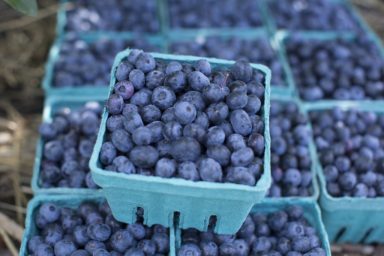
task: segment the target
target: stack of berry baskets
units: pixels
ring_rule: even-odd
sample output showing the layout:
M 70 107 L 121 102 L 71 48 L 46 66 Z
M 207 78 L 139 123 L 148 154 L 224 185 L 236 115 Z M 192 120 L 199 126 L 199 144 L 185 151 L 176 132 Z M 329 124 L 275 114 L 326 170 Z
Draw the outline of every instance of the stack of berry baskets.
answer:
M 42 121 L 39 130 L 40 136 L 37 142 L 32 182 L 32 189 L 35 194 L 84 194 L 94 193 L 98 187 L 93 181 L 88 165 L 99 127 L 105 98 L 104 96 L 85 96 L 81 97 L 61 96 L 51 96 L 45 102 Z
M 161 224 L 167 226 L 176 213 L 181 228 L 193 227 L 205 231 L 210 223 L 215 222 L 215 232 L 232 234 L 237 231 L 254 204 L 263 199 L 270 185 L 270 158 L 269 117 L 270 71 L 264 66 L 243 61 L 237 62 L 209 58 L 204 60 L 198 57 L 160 54 L 149 54 L 136 50 L 126 50 L 117 55 L 112 71 L 109 97 L 90 164 L 94 180 L 102 189 L 117 219 L 131 224 L 137 207 L 143 208 L 147 224 Z M 145 81 L 137 74 L 146 72 L 148 77 Z M 160 126 L 155 124 L 161 119 L 165 124 Z M 227 136 L 228 148 L 223 143 Z M 159 86 L 164 80 L 168 86 Z M 244 97 L 250 101 L 244 106 Z M 134 75 L 130 70 L 136 67 L 136 71 Z M 176 103 L 176 96 L 183 99 Z M 205 113 L 205 104 L 210 104 Z M 201 90 L 207 85 L 206 91 Z M 205 152 L 205 146 L 210 148 Z
M 303 105 L 310 115 L 314 139 L 317 150 L 316 164 L 321 186 L 320 204 L 323 212 L 323 218 L 330 240 L 334 242 L 368 243 L 377 242 L 383 242 L 382 214 L 384 210 L 384 177 L 382 173 L 382 163 L 384 158 L 383 147 L 383 138 L 382 131 L 384 126 L 383 103 L 355 102 L 351 101 L 328 103 L 320 102 Z

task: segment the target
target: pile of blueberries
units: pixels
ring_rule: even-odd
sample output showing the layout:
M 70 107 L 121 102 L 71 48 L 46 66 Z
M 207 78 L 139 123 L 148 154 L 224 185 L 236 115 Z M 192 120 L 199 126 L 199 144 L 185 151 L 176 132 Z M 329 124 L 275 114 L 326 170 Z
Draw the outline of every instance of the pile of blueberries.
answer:
M 345 31 L 358 30 L 359 28 L 358 23 L 344 5 L 331 0 L 273 0 L 268 2 L 268 7 L 275 21 L 277 28 L 281 29 L 296 30 L 320 30 L 325 31 L 330 30 Z
M 97 186 L 92 179 L 88 164 L 96 139 L 101 119 L 102 107 L 98 102 L 88 102 L 82 107 L 75 109 L 64 108 L 57 111 L 52 118 L 52 121 L 46 122 L 41 124 L 39 131 L 43 141 L 42 160 L 39 181 L 42 188 L 64 187 L 79 188 L 90 188 L 95 189 Z
M 372 40 L 365 36 L 358 37 L 353 40 L 340 39 L 334 40 L 316 40 L 304 39 L 299 36 L 294 36 L 287 39 L 286 46 L 289 61 L 295 81 L 298 87 L 301 96 L 304 100 L 308 101 L 324 99 L 349 100 L 380 99 L 384 99 L 384 60 L 377 45 Z
M 205 57 L 212 57 L 231 60 L 237 60 L 235 59 L 245 58 L 252 63 L 259 63 L 268 66 L 272 72 L 272 79 L 271 83 L 274 85 L 286 85 L 284 75 L 283 68 L 275 51 L 269 42 L 266 38 L 252 39 L 253 40 L 235 37 L 225 38 L 218 36 L 211 36 L 206 38 L 198 37 L 195 40 L 174 42 L 171 46 L 171 52 L 175 54 L 193 55 Z
M 319 157 L 327 184 L 327 190 L 331 196 L 338 197 L 346 196 L 355 197 L 367 197 L 371 198 L 384 196 L 384 115 L 371 112 L 360 111 L 355 109 L 343 110 L 340 108 L 334 108 L 330 110 L 318 111 L 311 111 L 310 116 Z
M 311 158 L 309 148 L 309 142 L 311 134 L 306 116 L 300 112 L 297 105 L 293 102 L 271 101 L 270 122 L 271 146 L 271 169 L 273 181 L 269 193 L 269 197 L 294 196 L 299 196 L 304 197 L 309 196 L 313 193 L 312 188 Z
M 67 17 L 65 27 L 65 31 L 83 32 L 87 32 L 99 30 L 110 31 L 121 31 L 144 32 L 154 33 L 160 31 L 160 24 L 157 11 L 157 0 L 148 0 L 144 1 L 140 0 L 114 0 L 102 1 L 82 0 L 72 1 L 71 4 L 72 8 L 66 12 Z
M 248 0 L 206 0 L 202 1 L 198 0 L 169 0 L 168 3 L 170 22 L 171 27 L 176 28 L 214 28 L 235 27 L 239 28 L 250 27 L 256 27 L 262 25 L 261 15 L 258 1 Z
M 113 92 L 107 102 L 108 119 L 106 140 L 102 145 L 99 157 L 104 169 L 129 174 L 155 175 L 166 178 L 177 177 L 195 181 L 226 182 L 249 185 L 255 185 L 262 172 L 264 149 L 264 122 L 262 117 L 264 96 L 263 74 L 253 69 L 247 61 L 239 60 L 229 69 L 213 69 L 208 61 L 202 59 L 192 64 L 173 61 L 166 63 L 155 60 L 152 55 L 139 50 L 131 50 L 128 57 L 118 65 L 115 75 L 117 80 Z
M 169 230 L 160 225 L 155 225 L 151 228 L 144 225 L 139 221 L 132 224 L 124 224 L 117 221 L 112 215 L 111 210 L 106 202 L 98 203 L 88 202 L 84 202 L 76 209 L 58 206 L 52 203 L 44 203 L 36 210 L 35 219 L 35 223 L 37 227 L 37 234 L 29 238 L 27 247 L 29 255 L 44 256 L 123 256 L 168 255 L 169 251 Z
M 139 38 L 132 40 L 113 39 L 113 40 L 104 38 L 91 42 L 87 42 L 79 38 L 73 34 L 69 34 L 61 44 L 58 59 L 55 61 L 53 77 L 53 87 L 83 86 L 86 85 L 101 86 L 105 86 L 109 85 L 109 77 L 110 69 L 113 63 L 116 54 L 128 47 L 134 47 L 150 51 L 158 49 L 144 40 Z
M 284 210 L 272 212 L 268 214 L 256 213 L 252 213 L 247 217 L 240 230 L 234 235 L 216 235 L 210 231 L 206 232 L 200 232 L 194 229 L 188 229 L 183 231 L 181 236 L 182 244 L 177 253 L 178 256 L 240 256 L 257 255 L 280 256 L 284 255 L 291 256 L 326 256 L 325 250 L 322 247 L 322 243 L 315 230 L 307 221 L 303 215 L 303 209 L 298 206 L 291 206 Z

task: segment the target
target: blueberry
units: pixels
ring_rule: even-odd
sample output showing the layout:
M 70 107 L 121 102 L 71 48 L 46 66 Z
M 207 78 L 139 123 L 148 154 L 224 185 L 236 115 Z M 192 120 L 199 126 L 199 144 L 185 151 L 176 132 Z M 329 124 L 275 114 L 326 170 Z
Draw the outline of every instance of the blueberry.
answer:
M 148 53 L 141 52 L 143 53 L 140 53 L 135 62 L 135 64 L 136 68 L 144 72 L 145 73 L 147 73 L 155 69 L 156 63 L 155 58 L 154 60 L 153 56 Z
M 118 156 L 113 160 L 113 164 L 116 166 L 117 172 L 125 173 L 127 174 L 131 174 L 136 173 L 136 168 L 128 158 L 124 156 Z
M 165 77 L 164 73 L 158 70 L 153 70 L 146 75 L 145 84 L 145 85 L 148 89 L 152 90 L 157 87 L 161 85 L 162 85 L 163 82 Z
M 206 158 L 201 160 L 198 165 L 198 169 L 201 177 L 203 181 L 218 182 L 222 181 L 223 174 L 222 169 L 219 163 L 214 160 L 210 158 Z
M 135 166 L 144 168 L 148 168 L 153 167 L 156 163 L 158 159 L 159 155 L 158 151 L 153 147 L 151 146 L 136 146 L 130 151 L 129 156 L 130 160 L 133 162 Z
M 191 161 L 193 162 L 197 160 L 201 153 L 201 149 L 200 145 L 195 139 L 186 137 L 184 137 L 172 142 L 171 152 L 170 152 L 173 158 L 178 162 Z
M 210 82 L 209 78 L 199 71 L 194 71 L 189 74 L 188 73 L 188 78 L 189 86 L 194 90 L 198 91 L 202 91 L 204 87 L 208 86 L 210 83 Z
M 302 236 L 306 233 L 305 232 L 304 226 L 299 223 L 295 222 L 288 222 L 285 227 L 286 231 L 286 236 L 289 238 L 294 239 Z
M 29 253 L 34 254 L 36 251 L 37 253 L 37 248 L 39 245 L 44 243 L 44 241 L 42 237 L 37 235 L 35 236 L 33 236 L 28 242 L 27 246 Z
M 164 124 L 160 121 L 155 121 L 148 124 L 147 127 L 150 131 L 152 136 L 151 137 L 151 141 L 156 143 L 157 142 L 161 141 L 164 137 L 163 136 L 163 130 Z
M 193 123 L 192 124 L 188 124 L 185 126 L 184 127 L 183 132 L 183 136 L 186 137 L 190 137 L 195 139 L 201 143 L 203 142 L 206 136 L 206 132 L 204 128 L 197 124 Z
M 202 256 L 202 253 L 200 248 L 196 245 L 191 243 L 187 243 L 187 244 L 182 245 L 178 251 L 177 255 L 180 256 Z
M 250 186 L 254 186 L 255 184 L 255 179 L 249 171 L 248 173 L 248 169 L 244 167 L 231 167 L 227 169 L 227 175 L 225 179 L 228 182 L 239 184 L 247 185 Z
M 252 251 L 255 253 L 260 253 L 267 252 L 271 249 L 271 245 L 272 246 L 270 242 L 267 238 L 262 236 L 257 238 L 256 239 L 252 245 Z
M 260 98 L 255 95 L 249 95 L 248 97 L 248 101 L 244 109 L 251 115 L 253 115 L 259 112 L 261 108 L 261 103 L 262 105 Z
M 231 92 L 226 98 L 226 102 L 228 106 L 231 110 L 241 109 L 245 107 L 246 106 L 248 102 L 248 95 L 242 92 Z
M 175 111 L 174 113 L 177 120 L 178 121 L 183 125 L 191 123 L 195 120 L 196 116 L 196 111 L 195 107 L 191 103 L 182 101 L 175 104 Z
M 338 172 L 337 168 L 331 165 L 329 165 L 324 168 L 324 174 L 327 182 L 333 182 L 337 180 L 339 172 L 338 174 Z
M 248 82 L 251 80 L 253 71 L 252 68 L 249 63 L 245 60 L 238 60 L 231 68 L 231 72 L 236 80 L 240 80 L 244 82 Z
M 275 231 L 277 231 L 281 229 L 286 223 L 288 219 L 288 218 L 287 214 L 283 211 L 278 211 L 273 213 L 268 216 L 268 223 L 271 229 Z
M 112 94 L 109 98 L 107 102 L 106 107 L 109 113 L 113 115 L 116 115 L 121 113 L 123 109 L 124 105 L 124 100 L 122 96 L 117 94 Z
M 111 256 L 111 254 L 105 249 L 100 248 L 100 249 L 95 250 L 93 253 L 94 256 Z
M 43 219 L 44 218 L 47 222 L 51 223 L 57 221 L 60 217 L 60 211 L 57 206 L 51 203 L 45 203 L 41 205 L 39 209 L 39 213 Z
M 304 236 L 294 240 L 292 242 L 292 247 L 295 251 L 303 253 L 308 252 L 311 248 L 311 244 L 309 238 L 305 236 Z
M 162 110 L 163 110 L 167 109 L 173 105 L 176 100 L 176 97 L 174 92 L 168 87 L 163 86 L 159 86 L 154 89 L 152 95 L 152 103 L 156 106 Z
M 38 245 L 35 253 L 34 254 L 34 255 L 49 256 L 53 256 L 55 255 L 54 252 L 53 248 L 49 245 L 44 243 L 42 243 Z
M 63 152 L 64 150 L 60 141 L 55 140 L 47 142 L 44 146 L 44 155 L 47 160 L 54 161 L 60 161 L 62 157 L 64 152 Z
M 81 141 L 80 139 L 79 147 L 78 152 L 79 150 L 80 156 L 81 156 L 85 158 L 90 158 L 92 154 L 94 143 L 94 141 L 86 140 L 87 139 L 82 139 Z
M 187 82 L 187 79 L 185 74 L 181 71 L 177 71 L 175 72 L 170 74 L 166 76 L 164 84 L 167 86 L 168 86 L 174 90 L 176 92 L 180 92 L 184 90 L 186 86 Z
M 146 231 L 144 226 L 140 224 L 134 223 L 128 225 L 127 229 L 132 235 L 136 240 L 140 240 L 144 238 L 146 235 Z
M 201 111 L 205 109 L 205 102 L 201 93 L 197 91 L 190 90 L 180 96 L 180 101 L 185 101 L 190 103 L 194 105 L 197 111 Z M 202 111 L 201 113 L 203 113 Z
M 58 241 L 54 246 L 54 251 L 55 255 L 60 256 L 64 256 L 71 255 L 77 249 L 75 245 L 72 241 L 66 240 L 60 240 L 62 241 Z
M 154 105 L 146 105 L 148 106 L 144 106 L 141 111 L 141 116 L 144 122 L 145 123 L 147 124 L 152 122 L 160 120 L 161 116 L 161 111 Z
M 114 146 L 111 142 L 104 142 L 102 146 L 100 152 L 99 159 L 100 157 L 100 162 L 106 165 L 112 163 L 113 159 L 116 157 L 117 151 L 116 153 L 116 149 Z
M 212 69 L 210 64 L 207 60 L 203 59 L 199 59 L 194 65 L 196 71 L 200 71 L 202 73 L 207 76 L 211 75 Z
M 237 151 L 238 150 L 246 147 L 246 145 L 243 136 L 239 134 L 232 134 L 227 138 L 226 143 L 229 149 L 233 151 Z
M 192 162 L 183 162 L 178 165 L 177 172 L 178 177 L 188 180 L 196 181 L 200 179 L 200 177 L 195 164 Z
M 213 159 L 218 162 L 221 166 L 225 166 L 228 165 L 229 162 L 231 157 L 231 153 L 228 148 L 223 145 L 215 145 L 207 148 L 207 155 L 208 157 Z
M 56 128 L 51 124 L 49 123 L 42 123 L 39 128 L 39 132 L 43 139 L 48 140 L 53 139 L 57 134 Z
M 229 94 L 229 90 L 228 87 L 219 85 L 217 84 L 212 83 L 207 86 L 203 88 L 202 94 L 205 99 L 210 102 L 218 102 L 224 100 L 225 97 Z
M 291 249 L 291 240 L 285 237 L 282 237 L 278 239 L 277 246 L 276 250 L 282 254 L 285 254 L 289 252 Z
M 245 147 L 233 152 L 231 156 L 231 162 L 233 166 L 246 166 L 251 163 L 251 162 L 254 158 L 254 154 L 251 148 L 247 147 Z
M 110 245 L 112 249 L 118 252 L 123 253 L 130 247 L 134 244 L 135 241 L 129 230 L 119 229 L 121 230 L 117 230 L 114 234 L 113 233 L 110 239 Z
M 135 130 L 134 130 L 132 134 L 132 138 L 133 142 L 137 145 L 147 145 L 151 144 L 152 140 L 152 133 L 150 129 L 146 127 L 140 127 Z
M 144 124 L 140 115 L 136 112 L 130 112 L 125 115 L 125 120 L 124 118 L 123 123 L 124 129 L 131 133 L 139 127 L 143 126 Z
M 301 183 L 301 179 L 302 179 L 300 171 L 296 169 L 292 168 L 289 169 L 285 171 L 283 179 L 284 184 L 288 185 L 297 186 Z
M 222 122 L 227 118 L 229 114 L 229 110 L 227 105 L 223 102 L 218 102 L 220 103 L 213 103 L 210 105 L 208 107 L 206 111 L 209 121 L 215 124 L 218 124 Z
M 152 95 L 152 91 L 149 90 L 145 88 L 142 89 L 138 91 L 133 94 L 130 100 L 130 103 L 134 104 L 134 105 L 142 107 L 149 104 L 151 100 Z
M 166 139 L 170 140 L 174 140 L 179 139 L 182 135 L 182 127 L 179 122 L 173 121 L 169 121 L 171 122 L 166 123 L 163 129 L 163 135 Z
M 357 183 L 353 190 L 353 196 L 356 197 L 367 197 L 369 194 L 369 189 L 366 184 L 362 183 L 358 183 L 358 185 Z
M 106 124 L 108 131 L 112 132 L 118 129 L 124 128 L 123 127 L 123 116 L 121 115 L 113 115 L 109 117 L 108 118 Z
M 116 83 L 114 87 L 114 91 L 116 95 L 120 95 L 124 100 L 127 100 L 131 98 L 134 92 L 134 88 L 131 82 L 127 81 L 121 81 L 117 83 Z
M 230 90 L 232 93 L 247 94 L 248 91 L 247 84 L 242 81 L 238 80 L 231 82 L 228 86 Z
M 249 135 L 252 131 L 252 124 L 248 114 L 243 110 L 234 110 L 230 115 L 230 121 L 232 125 L 234 131 L 239 134 L 245 136 Z
M 168 75 L 178 71 L 181 71 L 182 70 L 182 66 L 179 62 L 173 61 L 172 61 L 166 66 L 165 73 Z
M 49 224 L 48 226 L 44 227 L 44 231 L 43 234 L 45 243 L 52 246 L 63 238 L 64 232 L 62 228 L 57 224 Z
M 215 242 L 211 241 L 202 241 L 200 244 L 201 252 L 202 250 L 202 255 L 213 256 L 214 256 L 218 255 L 219 251 L 218 245 Z
M 130 104 L 125 104 L 123 108 L 123 112 L 122 113 L 123 117 L 127 117 L 132 113 L 138 113 L 139 110 L 137 106 L 133 104 L 129 103 Z
M 225 135 L 224 130 L 217 126 L 214 126 L 209 128 L 207 133 L 206 136 L 206 145 L 209 146 L 220 145 L 224 143 L 225 139 Z
M 160 158 L 156 164 L 155 171 L 155 175 L 160 177 L 167 178 L 173 177 L 176 171 L 176 163 L 174 160 L 165 158 Z
M 264 136 L 260 134 L 255 132 L 250 135 L 247 141 L 247 145 L 252 149 L 255 154 L 256 155 L 261 156 L 264 154 L 265 144 Z
M 140 241 L 139 241 L 137 245 L 138 248 L 142 249 L 146 256 L 147 255 L 154 255 L 156 252 L 156 243 L 154 241 L 145 239 Z
M 143 88 L 145 84 L 145 76 L 143 72 L 141 70 L 137 69 L 133 69 L 129 74 L 129 80 L 132 84 L 135 90 L 139 90 Z
M 76 226 L 74 229 L 73 234 L 74 242 L 80 246 L 84 246 L 89 240 L 90 239 L 87 233 L 87 227 L 85 226 Z
M 131 49 L 127 57 L 128 62 L 132 64 L 135 64 L 138 58 L 141 54 L 144 51 L 137 49 Z
M 167 234 L 165 233 L 155 233 L 152 237 L 152 241 L 154 241 L 156 245 L 157 252 L 162 253 L 168 253 L 169 249 L 169 238 Z
M 340 176 L 338 180 L 341 188 L 348 191 L 352 190 L 355 186 L 357 182 L 357 178 L 355 174 L 351 172 L 346 172 Z
M 90 253 L 92 256 L 94 252 L 99 249 L 106 249 L 106 247 L 104 243 L 99 241 L 94 240 L 90 240 L 85 246 L 84 249 L 89 253 Z
M 111 140 L 115 148 L 121 152 L 125 152 L 124 153 L 128 152 L 132 149 L 133 145 L 131 138 L 129 134 L 129 133 L 122 129 L 115 130 L 117 131 L 112 132 Z

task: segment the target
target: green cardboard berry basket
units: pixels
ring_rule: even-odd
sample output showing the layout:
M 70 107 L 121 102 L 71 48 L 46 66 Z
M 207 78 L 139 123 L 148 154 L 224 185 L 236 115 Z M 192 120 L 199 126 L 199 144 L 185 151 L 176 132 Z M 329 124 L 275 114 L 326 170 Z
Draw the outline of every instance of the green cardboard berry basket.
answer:
M 383 223 L 384 201 L 384 197 L 370 198 L 340 197 L 334 197 L 329 194 L 326 188 L 326 181 L 323 172 L 322 166 L 317 154 L 316 159 L 317 172 L 320 182 L 320 191 L 321 189 L 320 202 L 323 216 L 323 220 L 331 242 L 336 242 L 341 243 L 345 242 L 354 243 L 362 243 L 367 244 L 375 242 L 384 243 L 384 227 Z M 384 108 L 383 104 L 368 102 L 341 101 L 341 102 L 326 103 L 328 102 L 308 103 L 303 105 L 307 112 L 315 111 L 319 111 L 331 109 L 335 107 L 339 107 L 343 109 L 349 109 L 354 108 L 363 111 L 372 111 L 378 113 L 384 113 Z
M 308 144 L 311 161 L 312 183 L 312 192 L 310 196 L 306 197 L 292 197 L 294 196 L 276 198 L 272 197 L 266 197 L 263 202 L 267 203 L 271 201 L 276 202 L 283 202 L 287 201 L 288 202 L 292 200 L 297 201 L 311 202 L 315 202 L 318 200 L 320 192 L 317 177 L 316 153 L 316 149 L 314 144 L 312 140 L 310 139 Z M 285 94 L 279 94 L 272 91 L 271 96 L 271 103 L 274 101 L 285 103 L 287 102 L 291 102 L 295 103 L 298 107 L 300 113 L 302 113 L 306 116 L 308 120 L 308 124 L 307 126 L 309 131 L 311 131 L 310 121 L 306 112 L 300 100 L 295 97 L 290 96 Z
M 45 74 L 42 82 L 42 86 L 47 96 L 58 95 L 62 95 L 79 96 L 84 95 L 97 96 L 108 95 L 108 84 L 105 84 L 105 86 L 96 86 L 92 84 L 86 84 L 79 86 L 73 86 L 69 85 L 66 87 L 55 87 L 53 83 L 54 83 L 54 71 L 55 65 L 60 55 L 60 50 L 63 43 L 65 39 L 65 36 L 60 36 L 56 38 L 56 40 L 50 50 L 48 59 L 45 66 Z M 92 43 L 101 40 L 105 39 L 110 40 L 127 40 L 127 41 L 135 39 L 136 35 L 131 34 L 127 33 L 121 33 L 114 35 L 98 32 L 96 33 L 79 35 L 79 38 L 87 43 Z M 163 52 L 165 48 L 164 41 L 162 38 L 154 36 L 139 36 L 150 44 L 157 47 Z
M 170 31 L 167 39 L 167 52 L 172 54 L 171 47 L 172 43 L 188 42 L 202 39 L 212 37 L 219 37 L 223 39 L 235 38 L 239 38 L 252 41 L 252 40 L 265 39 L 269 42 L 273 50 L 275 51 L 276 57 L 282 66 L 283 72 L 283 84 L 271 84 L 271 93 L 278 92 L 276 93 L 292 95 L 294 91 L 294 86 L 292 80 L 288 71 L 288 64 L 283 53 L 281 52 L 280 47 L 280 42 L 272 39 L 267 31 L 264 27 L 254 29 L 245 29 L 241 28 L 226 30 L 218 29 L 214 29 L 186 30 L 180 30 Z
M 280 210 L 283 210 L 288 207 L 294 205 L 301 206 L 304 210 L 304 216 L 311 226 L 315 228 L 320 239 L 327 256 L 331 256 L 330 244 L 328 238 L 328 236 L 326 232 L 323 224 L 321 220 L 321 213 L 319 208 L 315 202 L 303 201 L 299 199 L 295 198 L 291 200 L 281 201 L 266 201 L 253 207 L 251 211 L 253 213 L 257 212 L 262 213 L 268 213 Z M 174 245 L 176 252 L 180 248 L 181 242 L 181 230 L 176 223 L 175 228 L 175 245 Z
M 34 222 L 36 212 L 39 206 L 43 203 L 50 202 L 62 207 L 76 208 L 83 202 L 103 202 L 105 199 L 102 197 L 100 192 L 94 192 L 93 194 L 83 195 L 40 195 L 31 200 L 28 205 L 26 218 L 25 223 L 25 229 L 19 253 L 19 256 L 25 256 L 29 255 L 27 247 L 29 239 L 35 235 L 38 231 L 36 226 Z M 170 231 L 170 251 L 169 256 L 175 256 L 174 240 L 175 240 L 173 224 L 171 222 Z M 121 208 L 125 207 L 122 204 Z
M 315 32 L 300 32 L 292 33 L 283 31 L 275 34 L 275 40 L 279 42 L 280 50 L 285 57 L 287 65 L 288 78 L 292 79 L 293 87 L 293 95 L 298 98 L 302 98 L 300 96 L 299 89 L 296 84 L 292 71 L 291 66 L 288 61 L 288 56 L 287 52 L 285 48 L 285 42 L 292 36 L 301 38 L 309 41 L 313 40 L 318 41 L 329 41 L 338 39 L 353 40 L 356 38 L 356 35 L 352 33 L 342 33 L 336 34 L 332 32 L 325 32 L 321 33 Z M 367 36 L 374 42 L 376 46 L 383 58 L 384 58 L 384 47 L 380 40 L 375 33 L 367 31 Z M 340 102 L 340 100 L 328 99 L 316 100 L 317 103 L 332 104 L 336 102 Z M 362 100 L 368 102 L 372 101 L 379 102 L 379 101 L 384 102 L 383 100 Z M 276 92 L 277 94 L 281 94 L 280 92 Z M 305 102 L 304 98 L 301 100 Z
M 106 95 L 104 96 L 80 96 L 76 97 L 66 96 L 53 96 L 46 99 L 45 101 L 42 119 L 42 122 L 48 122 L 52 121 L 52 118 L 56 111 L 62 108 L 76 109 L 82 107 L 86 102 L 93 101 L 97 101 L 103 106 L 106 99 Z M 94 193 L 95 190 L 86 188 L 62 188 L 58 187 L 54 188 L 43 188 L 41 185 L 40 179 L 41 163 L 43 158 L 43 154 L 44 142 L 40 135 L 39 137 L 36 146 L 34 166 L 33 170 L 33 174 L 31 184 L 32 189 L 35 194 L 85 194 Z
M 264 197 L 270 185 L 271 180 L 270 167 L 270 145 L 269 122 L 270 92 L 270 83 L 271 75 L 269 69 L 262 65 L 252 64 L 253 68 L 264 73 L 266 77 L 265 93 L 263 111 L 263 119 L 266 127 L 264 133 L 265 140 L 264 163 L 264 170 L 263 174 L 255 186 L 250 186 L 227 183 L 194 182 L 178 178 L 167 179 L 153 176 L 144 176 L 135 174 L 129 175 L 103 170 L 99 160 L 99 154 L 106 135 L 106 121 L 109 114 L 104 110 L 100 129 L 91 159 L 90 166 L 94 180 L 102 189 L 117 219 L 123 222 L 132 223 L 137 206 L 144 209 L 147 225 L 158 224 L 169 226 L 174 214 L 178 213 L 180 217 L 180 224 L 182 228 L 194 227 L 200 230 L 206 230 L 211 216 L 216 217 L 216 232 L 229 234 L 237 231 L 254 204 L 261 201 Z M 190 56 L 173 55 L 153 53 L 155 59 L 167 62 L 172 61 L 179 61 L 183 63 L 193 63 L 202 58 Z M 111 94 L 116 80 L 114 73 L 119 63 L 128 56 L 130 49 L 117 54 L 112 70 L 110 85 Z M 221 67 L 229 67 L 234 61 L 206 58 L 214 68 Z M 119 206 L 125 205 L 124 209 Z

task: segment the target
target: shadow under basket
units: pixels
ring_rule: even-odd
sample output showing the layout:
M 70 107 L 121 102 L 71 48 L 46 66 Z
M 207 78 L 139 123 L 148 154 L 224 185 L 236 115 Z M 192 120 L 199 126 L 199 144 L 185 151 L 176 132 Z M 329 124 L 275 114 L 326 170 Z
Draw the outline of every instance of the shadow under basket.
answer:
M 265 125 L 264 138 L 265 136 L 264 167 L 263 173 L 255 186 L 250 186 L 227 183 L 214 183 L 202 181 L 195 182 L 178 178 L 169 179 L 158 177 L 133 174 L 130 175 L 103 170 L 99 158 L 99 154 L 106 135 L 106 121 L 109 114 L 104 110 L 100 129 L 91 159 L 90 166 L 94 180 L 101 188 L 109 203 L 116 219 L 122 222 L 130 223 L 134 221 L 136 209 L 140 207 L 144 209 L 146 225 L 159 224 L 170 227 L 174 214 L 178 216 L 182 229 L 191 227 L 201 230 L 206 230 L 212 218 L 216 220 L 215 233 L 228 234 L 235 233 L 240 227 L 254 204 L 260 202 L 265 196 L 271 183 L 270 164 L 269 110 L 270 106 L 270 70 L 263 65 L 251 64 L 254 70 L 264 73 L 266 82 L 263 110 L 263 118 Z M 193 63 L 202 58 L 198 57 L 152 53 L 155 59 L 166 62 L 177 61 L 184 63 Z M 110 85 L 110 94 L 116 81 L 114 73 L 119 63 L 129 55 L 130 49 L 117 54 L 112 71 Z M 208 60 L 213 68 L 227 68 L 235 63 L 231 61 L 209 58 L 203 58 Z

